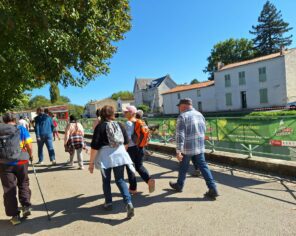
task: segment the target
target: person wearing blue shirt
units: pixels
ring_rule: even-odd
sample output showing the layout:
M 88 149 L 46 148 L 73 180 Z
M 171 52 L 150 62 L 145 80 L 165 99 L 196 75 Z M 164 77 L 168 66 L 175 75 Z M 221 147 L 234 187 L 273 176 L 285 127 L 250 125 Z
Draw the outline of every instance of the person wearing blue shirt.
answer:
M 52 118 L 49 115 L 45 114 L 43 109 L 41 108 L 37 108 L 37 117 L 35 117 L 35 132 L 37 141 L 38 149 L 38 155 L 39 161 L 35 164 L 43 164 L 43 158 L 44 160 L 43 153 L 43 148 L 44 144 L 45 144 L 48 150 L 49 156 L 52 163 L 54 166 L 56 163 L 55 156 L 55 152 L 53 146 L 53 134 L 54 126 Z

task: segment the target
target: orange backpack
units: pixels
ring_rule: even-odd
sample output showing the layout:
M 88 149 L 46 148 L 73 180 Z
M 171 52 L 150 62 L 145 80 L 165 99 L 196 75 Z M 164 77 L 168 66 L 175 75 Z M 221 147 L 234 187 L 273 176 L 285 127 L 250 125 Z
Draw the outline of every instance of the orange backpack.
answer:
M 142 148 L 143 147 L 147 146 L 149 142 L 150 137 L 150 133 L 149 129 L 147 125 L 144 120 L 138 119 L 137 120 L 134 124 L 134 133 L 132 137 L 132 139 L 137 146 Z

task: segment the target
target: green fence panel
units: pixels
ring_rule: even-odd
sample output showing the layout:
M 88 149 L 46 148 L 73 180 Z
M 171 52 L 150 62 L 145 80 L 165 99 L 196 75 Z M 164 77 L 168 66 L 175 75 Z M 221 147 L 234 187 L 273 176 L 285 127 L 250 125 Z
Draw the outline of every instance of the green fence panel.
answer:
M 239 118 L 223 118 L 217 119 L 217 141 L 224 141 L 236 143 L 248 144 L 261 145 L 284 146 L 296 146 L 296 137 L 295 133 L 296 129 L 296 119 L 293 117 L 273 117 L 268 119 L 262 118 L 249 118 L 245 119 Z

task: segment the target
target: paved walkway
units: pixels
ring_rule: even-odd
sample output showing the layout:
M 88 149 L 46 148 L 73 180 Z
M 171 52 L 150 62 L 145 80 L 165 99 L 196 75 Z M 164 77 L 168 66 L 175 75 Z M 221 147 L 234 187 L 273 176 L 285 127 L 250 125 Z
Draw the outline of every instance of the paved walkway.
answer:
M 126 214 L 117 188 L 113 182 L 112 187 L 114 195 L 114 212 L 104 212 L 101 207 L 104 201 L 102 193 L 100 172 L 96 171 L 92 176 L 87 170 L 78 170 L 78 166 L 72 168 L 64 166 L 68 156 L 63 150 L 62 141 L 55 141 L 58 165 L 54 167 L 47 165 L 38 168 L 38 175 L 52 218 L 51 222 L 47 220 L 39 191 L 32 170 L 30 176 L 31 182 L 33 209 L 33 215 L 21 225 L 14 227 L 9 224 L 4 213 L 2 198 L 0 202 L 0 235 L 36 234 L 41 235 L 166 235 L 271 235 L 295 235 L 296 229 L 296 183 L 289 180 L 257 173 L 252 173 L 247 170 L 235 169 L 211 164 L 210 167 L 217 182 L 221 195 L 216 202 L 206 201 L 202 197 L 206 189 L 203 179 L 188 175 L 184 192 L 180 193 L 173 192 L 169 189 L 168 182 L 176 178 L 178 166 L 176 161 L 172 160 L 165 156 L 155 154 L 144 164 L 157 181 L 157 188 L 154 194 L 149 194 L 146 184 L 139 180 L 139 194 L 133 198 L 136 216 L 131 220 L 125 221 Z M 85 159 L 88 160 L 89 156 L 84 153 Z M 35 156 L 37 151 L 35 143 Z

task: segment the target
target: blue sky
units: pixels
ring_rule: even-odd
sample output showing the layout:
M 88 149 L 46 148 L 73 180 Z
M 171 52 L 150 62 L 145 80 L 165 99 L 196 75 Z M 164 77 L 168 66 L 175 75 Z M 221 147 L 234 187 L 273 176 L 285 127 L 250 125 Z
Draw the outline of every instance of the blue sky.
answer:
M 108 97 L 113 93 L 122 90 L 128 90 L 132 91 L 135 77 L 140 78 L 156 78 L 169 74 L 178 83 L 187 83 L 196 78 L 201 81 L 207 80 L 207 75 L 202 72 L 206 64 L 206 60 L 214 44 L 229 38 L 253 38 L 249 33 L 251 26 L 256 24 L 260 12 L 264 4 L 265 0 L 193 0 L 131 0 L 132 28 L 126 35 L 126 39 L 118 44 L 118 51 L 110 61 L 111 73 L 104 77 L 99 77 L 83 88 L 70 87 L 66 88 L 60 87 L 61 95 L 69 97 L 72 103 L 83 105 L 90 100 L 96 100 Z M 292 47 L 296 47 L 296 0 L 272 0 L 278 9 L 282 11 L 283 19 L 292 25 L 293 43 Z M 49 96 L 49 90 L 47 86 L 32 91 L 32 96 L 39 95 Z

